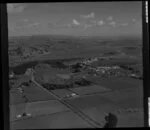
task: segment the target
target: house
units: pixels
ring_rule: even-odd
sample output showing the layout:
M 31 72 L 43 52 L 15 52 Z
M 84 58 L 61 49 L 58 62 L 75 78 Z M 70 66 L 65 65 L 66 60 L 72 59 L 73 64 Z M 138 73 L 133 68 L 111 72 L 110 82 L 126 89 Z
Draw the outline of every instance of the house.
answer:
M 135 74 L 130 74 L 129 76 L 133 78 L 137 78 L 137 79 L 141 77 Z
M 34 70 L 32 68 L 28 68 L 25 73 L 26 76 L 31 76 L 33 74 Z
M 15 74 L 12 72 L 9 73 L 9 78 L 12 79 L 10 78 L 14 78 Z

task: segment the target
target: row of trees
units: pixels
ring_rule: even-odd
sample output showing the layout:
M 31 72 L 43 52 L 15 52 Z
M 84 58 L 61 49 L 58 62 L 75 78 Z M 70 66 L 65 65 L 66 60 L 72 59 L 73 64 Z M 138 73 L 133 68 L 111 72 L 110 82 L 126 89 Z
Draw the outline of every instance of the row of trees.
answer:
M 91 82 L 84 79 L 81 79 L 77 81 L 73 81 L 67 82 L 63 84 L 58 84 L 48 83 L 44 83 L 41 85 L 49 90 L 62 89 L 67 89 L 72 88 L 77 86 L 84 87 L 82 86 L 87 86 L 91 84 Z

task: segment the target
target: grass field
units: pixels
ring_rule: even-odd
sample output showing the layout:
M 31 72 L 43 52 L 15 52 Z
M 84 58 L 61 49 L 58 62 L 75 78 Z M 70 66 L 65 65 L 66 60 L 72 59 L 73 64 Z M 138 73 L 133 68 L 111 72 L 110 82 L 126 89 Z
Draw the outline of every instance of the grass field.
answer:
M 71 111 L 67 111 L 69 112 L 62 112 L 58 113 L 45 116 L 41 116 L 27 119 L 26 120 L 22 120 L 11 123 L 11 129 L 53 129 L 57 128 L 55 129 L 75 128 L 91 128 L 93 127 L 86 122 Z
M 63 98 L 67 96 L 65 95 L 69 95 L 73 92 L 66 90 L 68 89 L 55 89 L 57 90 L 52 90 L 53 94 L 54 93 L 61 98 Z
M 137 86 L 137 87 L 125 89 L 126 90 L 120 90 L 112 92 L 106 93 L 102 93 L 101 96 L 109 99 L 114 102 L 120 106 L 120 108 L 142 108 L 143 106 L 143 95 L 142 86 Z
M 10 105 L 15 104 L 24 103 L 26 101 L 22 98 L 22 94 L 20 94 L 19 95 L 18 90 L 14 89 L 13 92 L 10 92 L 9 97 L 9 103 Z
M 126 113 L 117 115 L 118 119 L 119 119 L 117 127 L 127 127 L 125 128 L 134 127 L 132 128 L 137 127 L 135 128 L 139 127 L 143 127 L 144 125 L 144 115 L 143 111 L 141 111 L 132 113 L 130 112 L 131 113 Z
M 89 116 L 94 120 L 100 123 L 100 124 L 104 124 L 104 119 L 106 111 L 107 112 L 113 112 L 120 108 L 119 107 L 116 103 L 111 100 L 107 98 L 102 97 L 99 95 L 89 95 L 91 96 L 86 96 L 79 98 L 77 98 L 70 100 L 65 101 L 70 104 L 76 108 L 80 110 Z
M 64 105 L 59 102 L 55 100 L 51 100 L 47 101 L 40 101 L 28 103 L 24 103 L 16 105 L 11 105 L 10 108 L 10 119 L 11 121 L 16 120 L 20 120 L 15 117 L 20 114 L 22 114 L 25 110 L 28 114 L 29 112 L 32 116 L 33 117 L 34 117 L 42 115 L 53 114 L 58 112 L 67 111 L 68 111 L 68 108 L 64 106 Z
M 88 115 L 95 120 L 102 123 L 103 125 L 105 113 L 109 112 L 118 114 L 117 112 L 121 109 L 126 109 L 130 108 L 132 109 L 137 108 L 143 110 L 143 104 L 142 100 L 143 100 L 141 88 L 129 88 L 129 89 L 118 91 L 104 93 L 100 93 L 100 94 L 86 96 L 70 100 L 67 100 L 67 102 L 71 104 L 75 107 L 79 109 Z M 134 128 L 136 123 L 136 127 L 144 125 L 143 124 L 143 117 L 142 113 L 143 111 L 139 112 L 141 113 L 137 112 L 136 114 L 132 113 L 127 115 L 123 118 L 123 116 L 121 116 L 117 119 L 119 119 L 118 126 L 120 125 L 121 126 L 128 127 L 128 123 L 129 123 L 131 127 L 132 125 Z M 125 121 L 126 119 L 126 122 L 122 122 Z M 137 116 L 137 121 L 136 119 Z M 136 120 L 133 120 L 134 119 Z
M 73 88 L 71 89 L 74 93 L 75 92 L 80 95 L 87 95 L 96 93 L 107 92 L 111 90 L 112 89 L 109 89 L 99 85 L 90 85 L 92 86 L 84 87 Z
M 114 90 L 120 89 L 118 90 L 132 87 L 142 86 L 142 82 L 141 80 L 125 77 L 117 77 L 111 76 L 106 78 L 102 78 L 97 76 L 98 77 L 91 76 L 87 76 L 87 79 L 92 82 L 100 85 L 105 87 L 106 88 Z
M 47 100 L 51 100 L 55 98 L 47 92 L 43 91 L 42 89 L 38 87 L 34 84 L 30 84 L 30 86 L 23 88 L 24 90 L 24 94 L 27 98 L 29 103 L 30 102 L 41 101 Z M 10 104 L 12 105 L 20 103 L 25 102 L 25 101 L 22 96 L 23 96 L 23 95 L 19 93 L 17 89 L 13 88 L 10 92 Z

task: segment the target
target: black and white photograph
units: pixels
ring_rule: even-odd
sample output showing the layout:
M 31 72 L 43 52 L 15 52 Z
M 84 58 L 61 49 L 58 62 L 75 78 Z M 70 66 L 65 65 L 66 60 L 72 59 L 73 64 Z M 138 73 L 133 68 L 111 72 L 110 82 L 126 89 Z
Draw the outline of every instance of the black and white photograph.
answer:
M 20 129 L 59 129 L 82 128 L 95 128 L 144 127 L 143 78 L 143 57 L 142 48 L 143 44 L 142 29 L 142 1 L 118 1 L 100 2 L 54 2 L 32 3 L 7 3 L 8 27 L 8 42 L 9 70 L 9 109 L 10 113 L 9 117 L 10 127 L 11 130 Z

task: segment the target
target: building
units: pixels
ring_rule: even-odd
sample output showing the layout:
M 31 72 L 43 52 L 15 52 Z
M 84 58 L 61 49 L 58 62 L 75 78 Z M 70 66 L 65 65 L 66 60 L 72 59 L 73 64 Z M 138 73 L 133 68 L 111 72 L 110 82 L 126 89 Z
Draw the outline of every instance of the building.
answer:
M 9 73 L 9 77 L 10 79 L 14 78 L 15 74 L 12 72 Z

